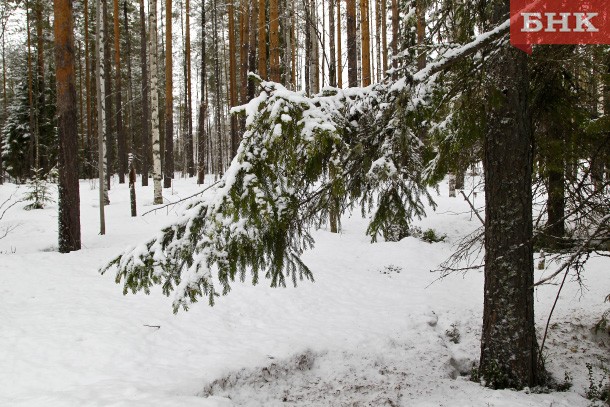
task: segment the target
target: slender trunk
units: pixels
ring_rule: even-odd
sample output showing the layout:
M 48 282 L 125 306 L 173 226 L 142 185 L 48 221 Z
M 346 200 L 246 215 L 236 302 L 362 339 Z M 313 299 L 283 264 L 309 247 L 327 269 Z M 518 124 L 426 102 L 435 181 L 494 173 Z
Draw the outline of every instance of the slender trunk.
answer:
M 111 56 L 108 20 L 107 0 L 102 0 L 103 8 L 104 50 L 103 59 L 104 63 L 105 79 L 105 101 L 106 149 L 105 162 L 106 160 L 106 169 L 105 173 L 108 191 L 112 188 L 110 183 L 114 158 L 114 144 L 115 138 L 113 132 L 112 120 L 114 117 L 112 97 L 112 83 L 111 78 L 112 74 L 111 63 Z
M 259 0 L 258 17 L 258 52 L 259 56 L 258 65 L 258 74 L 263 80 L 267 80 L 267 72 L 266 49 L 266 0 Z
M 127 119 L 125 122 L 130 124 L 127 127 L 128 131 L 124 131 L 127 145 L 127 150 L 131 152 L 133 161 L 141 148 L 142 144 L 140 137 L 136 137 L 135 126 L 135 116 L 133 106 L 133 91 L 132 72 L 131 49 L 131 39 L 129 31 L 127 0 L 125 0 L 123 4 L 124 24 L 126 40 L 127 78 L 128 78 L 127 89 L 127 101 L 126 105 L 127 111 Z M 134 160 L 133 167 L 136 168 L 136 163 Z
M 129 181 L 130 197 L 131 217 L 137 217 L 136 194 L 135 184 L 136 182 L 136 170 L 134 160 L 134 156 L 131 152 L 129 155 Z
M 78 170 L 78 142 L 77 119 L 77 105 L 75 83 L 73 22 L 72 17 L 72 0 L 54 0 L 54 24 L 56 60 L 58 136 L 59 142 L 59 179 L 58 183 L 59 201 L 59 223 L 58 228 L 59 252 L 64 253 L 81 249 L 80 212 L 80 204 Z
M 361 33 L 361 48 L 362 56 L 361 60 L 362 70 L 362 85 L 365 87 L 371 85 L 371 72 L 370 49 L 370 36 L 368 12 L 369 8 L 368 4 L 368 0 L 360 0 Z
M 341 19 L 341 1 L 337 0 L 337 86 L 342 89 L 343 85 L 343 75 L 342 54 L 342 42 Z
M 172 39 L 172 0 L 165 0 L 166 7 L 165 8 L 166 23 L 165 40 L 166 47 L 165 52 L 165 141 L 164 181 L 163 188 L 170 188 L 174 172 L 173 141 L 173 72 L 172 61 L 173 63 Z
M 270 69 L 270 80 L 279 83 L 281 79 L 280 76 L 279 29 L 279 11 L 278 0 L 270 0 L 269 13 L 269 45 L 270 63 L 269 61 Z
M 388 69 L 388 57 L 387 34 L 387 0 L 381 0 L 381 27 L 382 49 L 382 78 L 385 76 Z
M 336 75 L 336 65 L 335 42 L 335 23 L 334 8 L 335 0 L 329 0 L 329 48 L 330 55 L 329 70 L 329 84 L 332 88 L 337 86 Z
M 104 207 L 109 203 L 108 194 L 105 179 L 105 174 L 106 170 L 105 165 L 106 161 L 105 140 L 105 106 L 104 102 L 105 94 L 105 73 L 103 61 L 103 52 L 104 32 L 102 20 L 102 13 L 101 0 L 96 0 L 96 75 L 95 73 L 96 83 L 97 113 L 98 153 L 99 203 L 100 227 L 100 235 L 105 235 L 105 211 Z
M 195 175 L 194 154 L 193 128 L 192 119 L 192 89 L 191 84 L 192 80 L 191 75 L 191 54 L 190 31 L 190 0 L 186 0 L 186 35 L 185 39 L 186 55 L 186 77 L 185 79 L 187 83 L 186 89 L 187 93 L 186 110 L 186 124 L 187 128 L 186 141 L 187 172 L 189 177 L 193 177 Z
M 358 87 L 358 69 L 357 64 L 358 54 L 356 44 L 356 13 L 355 0 L 346 0 L 347 32 L 348 72 L 348 87 Z
M 113 3 L 114 40 L 115 81 L 116 85 L 115 93 L 116 97 L 116 122 L 118 149 L 118 167 L 119 183 L 125 183 L 125 174 L 127 171 L 127 156 L 126 139 L 124 131 L 122 113 L 123 115 L 122 96 L 121 63 L 120 56 L 120 36 L 119 13 L 119 9 L 118 0 L 114 0 Z
M 309 0 L 304 0 L 305 22 L 305 41 L 304 45 L 305 49 L 304 76 L 305 84 L 305 91 L 307 95 L 310 95 L 312 90 L 311 81 L 311 66 L 312 42 L 310 26 L 311 26 L 311 11 L 310 7 Z
M 318 22 L 316 0 L 310 0 L 310 25 L 309 27 L 311 31 L 311 47 L 312 47 L 310 60 L 311 62 L 310 72 L 311 88 L 312 93 L 316 94 L 319 93 L 319 74 L 320 70 L 319 63 L 319 42 L 317 28 L 317 24 Z
M 426 24 L 425 19 L 425 10 L 422 0 L 416 0 L 416 8 L 417 30 L 418 59 L 417 60 L 418 70 L 425 68 L 426 64 L 425 40 L 425 28 Z
M 239 26 L 240 37 L 239 41 L 240 47 L 240 67 L 239 69 L 240 73 L 239 77 L 240 103 L 243 104 L 247 103 L 248 85 L 247 79 L 248 67 L 249 31 L 249 12 L 248 8 L 249 4 L 249 0 L 240 0 L 240 16 L 239 20 L 240 28 Z
M 235 26 L 235 16 L 233 0 L 228 1 L 228 20 L 229 42 L 229 109 L 237 105 L 237 90 L 236 77 L 237 71 L 236 56 L 237 49 L 236 49 Z M 231 158 L 236 155 L 239 142 L 239 137 L 237 129 L 237 117 L 234 115 L 230 115 L 230 143 L 231 149 L 230 154 Z
M 256 63 L 257 41 L 257 36 L 258 32 L 257 28 L 258 8 L 259 0 L 251 0 L 252 9 L 249 14 L 249 23 L 250 27 L 249 34 L 249 43 L 248 64 L 248 68 L 250 72 L 256 72 Z M 254 98 L 256 92 L 255 85 L 254 81 L 248 81 L 247 86 L 247 99 L 248 101 Z
M 2 117 L 3 119 L 1 128 L 3 128 L 5 123 L 8 116 L 7 92 L 6 87 L 6 70 L 5 47 L 5 37 L 3 34 L 2 39 L 2 65 L 3 87 L 3 113 Z M 0 185 L 2 185 L 4 180 L 4 174 L 2 158 L 2 138 L 0 132 Z
M 162 176 L 161 169 L 161 149 L 159 125 L 159 100 L 158 77 L 158 49 L 157 26 L 157 0 L 152 0 L 150 4 L 150 16 L 149 29 L 150 33 L 149 37 L 150 45 L 149 47 L 150 51 L 151 67 L 150 71 L 151 85 L 151 117 L 152 139 L 153 174 L 154 196 L 153 204 L 162 204 L 163 202 L 161 183 Z
M 141 49 L 140 54 L 142 75 L 141 80 L 141 96 L 142 102 L 141 129 L 142 151 L 141 156 L 142 166 L 141 170 L 142 178 L 141 182 L 143 186 L 148 186 L 148 178 L 151 154 L 150 149 L 150 135 L 149 131 L 150 121 L 149 97 L 148 76 L 149 78 L 147 55 L 147 47 L 146 22 L 144 6 L 144 0 L 140 0 L 140 21 L 141 25 L 140 40 Z M 152 52 L 150 44 L 148 48 L 150 52 Z
M 375 56 L 376 66 L 376 81 L 379 82 L 381 81 L 382 71 L 382 60 L 381 56 L 382 52 L 381 45 L 381 6 L 382 0 L 374 0 L 375 4 L 375 33 L 376 52 Z
M 391 21 L 392 19 L 392 40 L 391 44 L 392 50 L 392 67 L 396 70 L 398 67 L 398 62 L 397 57 L 398 53 L 399 33 L 398 25 L 399 23 L 399 19 L 398 0 L 391 0 L 392 14 Z M 397 78 L 397 73 L 394 73 L 394 78 Z
M 85 95 L 86 117 L 86 139 L 85 158 L 86 162 L 85 167 L 85 173 L 88 178 L 93 178 L 93 174 L 92 137 L 92 122 L 91 118 L 92 114 L 91 103 L 91 85 L 90 64 L 89 41 L 89 11 L 88 9 L 89 5 L 88 0 L 84 0 L 84 22 L 85 26 L 84 30 L 85 34 Z
M 207 79 L 206 62 L 206 23 L 205 4 L 202 4 L 202 16 L 201 39 L 202 44 L 201 65 L 201 101 L 199 110 L 198 127 L 198 157 L 197 180 L 197 184 L 203 184 L 205 175 L 206 141 L 206 127 L 207 105 L 205 101 L 206 93 L 206 83 Z
M 83 82 L 82 73 L 83 69 L 82 64 L 82 47 L 80 41 L 78 44 L 78 54 L 77 58 L 78 64 L 79 98 L 78 96 L 79 112 L 79 127 L 78 131 L 79 137 L 79 150 L 85 152 L 86 152 L 85 134 L 84 127 L 84 109 L 83 86 Z M 85 175 L 85 168 L 81 167 L 79 170 L 79 177 L 81 174 Z M 79 160 L 81 165 L 83 161 Z
M 215 33 L 214 44 L 214 67 L 216 102 L 215 122 L 217 143 L 217 176 L 222 176 L 223 170 L 223 162 L 222 157 L 223 153 L 222 148 L 222 140 L 223 136 L 221 119 L 222 117 L 222 105 L 221 101 L 222 97 L 220 80 L 221 74 L 220 64 L 219 45 L 220 40 L 218 36 L 219 30 L 218 31 L 217 1 L 214 0 L 213 15 L 213 32 Z
M 27 40 L 27 53 L 28 75 L 28 88 L 29 110 L 29 132 L 35 136 L 30 138 L 27 170 L 28 174 L 33 166 L 36 171 L 39 167 L 38 150 L 38 139 L 37 116 L 37 108 L 35 104 L 33 84 L 34 80 L 33 75 L 31 44 L 31 25 L 29 1 L 26 0 L 26 18 Z

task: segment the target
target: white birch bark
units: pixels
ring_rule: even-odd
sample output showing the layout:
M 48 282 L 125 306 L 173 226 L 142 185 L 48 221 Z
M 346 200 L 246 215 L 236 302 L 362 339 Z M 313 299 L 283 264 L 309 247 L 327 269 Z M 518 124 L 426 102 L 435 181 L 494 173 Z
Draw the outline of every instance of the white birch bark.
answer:
M 157 37 L 157 14 L 156 10 L 157 4 L 157 0 L 151 0 L 149 14 L 150 16 L 149 53 L 151 64 L 150 72 L 151 84 L 151 111 L 152 133 L 153 169 L 154 204 L 163 204 L 161 180 L 162 176 L 161 171 L 160 141 L 159 122 L 159 103 L 158 80 L 158 57 L 157 46 L 158 42 Z

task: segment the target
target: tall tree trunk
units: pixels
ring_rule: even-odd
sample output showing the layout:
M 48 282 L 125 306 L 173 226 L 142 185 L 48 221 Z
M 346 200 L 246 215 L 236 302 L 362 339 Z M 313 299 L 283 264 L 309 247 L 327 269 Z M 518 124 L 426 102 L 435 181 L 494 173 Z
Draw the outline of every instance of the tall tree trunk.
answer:
M 107 184 L 105 180 L 106 165 L 105 132 L 105 74 L 103 58 L 104 29 L 102 19 L 102 11 L 101 0 L 96 0 L 96 75 L 97 120 L 98 146 L 98 159 L 99 197 L 100 235 L 105 235 L 105 211 L 104 207 L 109 203 Z
M 378 0 L 381 1 L 381 27 L 382 49 L 382 73 L 381 77 L 384 77 L 388 69 L 388 56 L 387 33 L 387 0 Z
M 548 181 L 547 220 L 546 229 L 545 233 L 549 236 L 548 242 L 551 247 L 558 247 L 561 240 L 565 235 L 565 154 L 565 144 L 562 129 L 551 125 L 551 131 L 546 136 L 549 140 L 550 144 L 548 149 L 549 153 L 546 158 L 546 165 Z
M 237 67 L 236 60 L 237 54 L 235 32 L 235 16 L 233 0 L 230 0 L 227 5 L 228 9 L 229 53 L 229 107 L 231 108 L 237 105 L 237 83 L 236 85 Z M 239 138 L 237 126 L 237 117 L 234 115 L 230 115 L 230 134 L 231 158 L 236 155 L 239 142 Z
M 170 188 L 174 172 L 173 141 L 173 74 L 172 27 L 172 0 L 165 0 L 165 13 L 166 18 L 165 39 L 166 46 L 165 51 L 165 130 L 164 181 L 163 188 Z
M 269 13 L 269 34 L 270 74 L 270 80 L 278 83 L 281 81 L 280 72 L 280 60 L 279 37 L 279 9 L 278 0 L 270 0 Z
M 146 20 L 144 6 L 144 0 L 140 0 L 140 21 L 141 25 L 140 38 L 140 44 L 141 48 L 140 52 L 141 68 L 142 73 L 141 82 L 142 116 L 141 114 L 141 129 L 142 151 L 141 155 L 142 165 L 141 172 L 142 178 L 141 182 L 143 186 L 148 186 L 148 178 L 150 163 L 150 135 L 149 130 L 150 122 L 149 93 L 148 81 L 149 77 L 147 55 L 147 47 Z M 150 45 L 148 50 L 152 52 Z
M 346 0 L 346 23 L 347 29 L 348 75 L 348 87 L 358 87 L 358 67 L 357 65 L 358 55 L 356 43 L 356 11 L 355 0 Z
M 102 0 L 103 8 L 104 50 L 103 58 L 105 75 L 105 118 L 106 132 L 105 136 L 106 142 L 106 153 L 105 157 L 106 165 L 106 179 L 108 191 L 112 188 L 110 182 L 113 170 L 115 142 L 114 131 L 112 123 L 114 115 L 112 96 L 112 83 L 111 78 L 112 74 L 110 40 L 110 35 L 108 19 L 107 0 Z
M 118 149 L 118 167 L 119 183 L 125 183 L 125 173 L 127 173 L 127 158 L 126 137 L 124 131 L 123 123 L 122 88 L 121 71 L 120 48 L 120 36 L 119 13 L 119 0 L 114 0 L 113 3 L 114 40 L 115 79 L 116 85 L 115 93 L 116 97 L 116 122 Z
M 416 4 L 417 34 L 418 56 L 417 63 L 419 71 L 420 70 L 426 67 L 426 53 L 424 48 L 425 44 L 425 28 L 426 24 L 425 17 L 425 8 L 422 0 L 416 0 Z
M 35 136 L 30 138 L 29 144 L 28 165 L 27 173 L 30 173 L 32 165 L 35 170 L 39 169 L 38 140 L 37 106 L 35 105 L 34 90 L 33 86 L 34 82 L 34 77 L 32 61 L 31 40 L 31 23 L 29 1 L 26 0 L 26 17 L 27 39 L 27 54 L 28 76 L 28 88 L 29 110 L 29 131 Z
M 337 0 L 337 85 L 339 88 L 343 88 L 343 75 L 342 54 L 342 46 L 341 13 L 341 0 Z
M 489 387 L 521 389 L 527 386 L 533 387 L 539 383 L 538 348 L 535 335 L 534 316 L 532 217 L 532 189 L 533 139 L 528 108 L 528 71 L 526 54 L 508 45 L 504 45 L 494 54 L 487 98 L 495 102 L 488 107 L 484 149 L 486 211 L 485 228 L 485 271 L 483 325 L 479 373 Z M 491 27 L 502 22 L 509 11 L 509 0 L 496 0 L 492 5 Z M 503 87 L 507 83 L 511 83 L 511 87 Z
M 370 34 L 368 13 L 369 7 L 368 0 L 360 0 L 361 33 L 362 55 L 362 85 L 365 87 L 371 85 L 371 69 L 370 46 Z
M 249 42 L 248 65 L 248 69 L 252 72 L 256 72 L 256 63 L 257 41 L 258 28 L 257 24 L 258 14 L 258 8 L 259 0 L 251 0 L 252 9 L 249 14 L 249 23 L 250 27 L 249 34 Z M 254 98 L 256 92 L 255 85 L 254 81 L 248 81 L 247 86 L 247 99 L 248 101 Z
M 2 117 L 3 119 L 1 128 L 3 128 L 5 123 L 8 116 L 7 90 L 6 87 L 6 68 L 5 45 L 5 37 L 3 34 L 2 39 L 2 67 L 3 99 L 3 113 Z M 0 185 L 2 185 L 4 180 L 4 172 L 2 158 L 2 137 L 0 131 Z
M 133 153 L 129 153 L 129 179 L 130 199 L 131 217 L 137 217 L 136 193 L 135 185 L 136 181 L 136 172 Z
M 151 88 L 151 117 L 152 139 L 153 175 L 153 183 L 154 193 L 153 204 L 162 204 L 163 202 L 161 181 L 162 177 L 161 168 L 161 147 L 159 127 L 159 108 L 158 61 L 157 15 L 157 0 L 151 0 L 149 12 L 150 14 L 149 31 L 151 70 L 150 68 Z
M 136 157 L 142 145 L 141 137 L 136 137 L 135 126 L 135 116 L 133 106 L 133 92 L 132 69 L 131 46 L 131 37 L 129 31 L 127 0 L 124 0 L 123 5 L 124 25 L 126 41 L 127 76 L 127 101 L 126 105 L 127 111 L 127 118 L 126 123 L 130 123 L 127 127 L 128 131 L 124 130 L 127 146 L 127 150 L 131 152 L 132 156 L 131 158 L 132 162 L 129 165 L 129 170 L 131 174 L 131 167 L 136 168 Z
M 397 60 L 399 41 L 399 29 L 398 25 L 399 23 L 399 19 L 398 0 L 391 0 L 392 16 L 391 15 L 392 27 L 392 41 L 391 45 L 392 49 L 392 68 L 397 69 L 398 67 L 398 60 Z M 397 73 L 394 73 L 393 77 L 397 79 Z
M 329 66 L 329 84 L 332 88 L 337 86 L 336 75 L 336 65 L 335 42 L 335 21 L 334 8 L 335 0 L 329 0 L 329 48 L 330 57 Z
M 72 18 L 72 0 L 54 0 L 54 22 L 56 65 L 58 133 L 59 145 L 59 179 L 58 183 L 59 201 L 59 224 L 58 228 L 59 236 L 59 252 L 64 253 L 81 249 L 79 180 L 78 175 L 78 142 L 77 119 L 77 106 L 75 82 L 73 25 Z
M 309 0 L 304 0 L 305 24 L 305 29 L 304 27 L 305 35 L 304 43 L 305 51 L 304 71 L 305 89 L 306 95 L 310 95 L 312 91 L 311 78 L 312 72 L 311 74 L 312 42 L 313 40 L 311 35 L 311 31 L 310 27 L 312 23 L 311 9 Z
M 85 160 L 86 160 L 85 173 L 88 178 L 93 178 L 94 173 L 92 165 L 93 165 L 92 146 L 92 122 L 91 118 L 92 114 L 91 103 L 91 85 L 90 64 L 89 41 L 89 5 L 88 0 L 84 0 L 84 22 L 85 26 L 84 30 L 85 52 L 85 93 L 86 127 L 86 137 Z
M 240 0 L 240 30 L 239 28 L 240 36 L 240 76 L 239 74 L 240 82 L 239 86 L 240 92 L 240 103 L 243 104 L 247 103 L 248 93 L 248 88 L 247 90 L 248 83 L 247 79 L 249 60 L 248 61 L 249 41 L 249 16 L 251 11 L 249 11 L 249 0 Z
M 283 44 L 282 48 L 283 52 L 282 57 L 282 64 L 283 69 L 282 74 L 282 84 L 288 88 L 293 89 L 292 84 L 292 32 L 293 30 L 291 18 L 291 13 L 293 1 L 291 0 L 282 0 L 281 20 L 282 22 L 281 27 L 283 40 Z
M 192 119 L 192 89 L 191 84 L 192 80 L 191 75 L 192 72 L 191 67 L 191 52 L 190 29 L 190 0 L 186 0 L 186 36 L 185 40 L 186 52 L 186 80 L 187 84 L 186 89 L 187 93 L 186 110 L 187 131 L 186 138 L 187 171 L 189 177 L 193 177 L 195 175 L 194 154 L 193 128 Z
M 215 35 L 214 42 L 214 69 L 216 101 L 215 105 L 216 109 L 215 116 L 215 127 L 217 142 L 217 176 L 222 176 L 223 170 L 223 159 L 222 142 L 223 136 L 221 119 L 222 117 L 222 102 L 221 104 L 222 94 L 220 80 L 221 77 L 219 44 L 220 40 L 218 36 L 219 32 L 218 22 L 217 1 L 214 0 L 213 15 L 213 31 Z
M 310 63 L 311 61 L 310 70 L 311 92 L 315 94 L 319 93 L 320 86 L 319 81 L 319 75 L 320 71 L 319 62 L 319 40 L 317 27 L 318 25 L 317 11 L 316 0 L 310 0 L 310 23 L 309 27 L 311 31 L 310 37 L 311 39 L 311 50 Z
M 37 87 L 38 107 L 41 112 L 45 104 L 45 93 L 44 91 L 45 85 L 44 50 L 43 17 L 43 6 L 41 0 L 36 0 L 36 15 L 37 49 Z
M 201 64 L 201 100 L 199 109 L 198 128 L 198 154 L 197 183 L 200 185 L 204 183 L 205 172 L 206 144 L 206 118 L 207 114 L 206 93 L 207 72 L 206 67 L 206 24 L 205 3 L 202 1 L 202 15 L 201 38 L 202 45 Z
M 263 80 L 267 80 L 267 72 L 266 49 L 266 0 L 259 0 L 258 15 L 258 53 L 259 57 L 258 62 L 258 74 Z

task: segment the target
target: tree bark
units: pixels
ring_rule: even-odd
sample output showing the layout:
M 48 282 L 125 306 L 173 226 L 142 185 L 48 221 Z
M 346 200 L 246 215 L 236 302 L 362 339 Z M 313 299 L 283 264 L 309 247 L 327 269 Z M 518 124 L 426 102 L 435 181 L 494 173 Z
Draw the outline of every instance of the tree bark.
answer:
M 346 0 L 346 18 L 348 58 L 348 87 L 358 87 L 358 75 L 357 62 L 358 56 L 356 44 L 356 13 L 355 0 Z
M 140 0 L 140 21 L 141 25 L 140 38 L 140 44 L 141 48 L 140 53 L 142 75 L 141 82 L 142 113 L 141 116 L 141 136 L 142 144 L 141 163 L 142 161 L 141 172 L 142 178 L 141 182 L 142 186 L 148 186 L 148 180 L 151 154 L 150 149 L 150 134 L 149 130 L 150 122 L 149 93 L 148 81 L 149 77 L 147 55 L 147 49 L 146 20 L 144 6 L 144 0 Z
M 101 0 L 96 0 L 96 76 L 97 126 L 98 148 L 99 206 L 100 224 L 100 235 L 105 235 L 105 205 L 109 204 L 109 201 L 106 178 L 105 177 L 107 160 L 105 136 L 106 127 L 105 124 L 106 115 L 105 110 L 105 72 L 103 59 L 104 37 L 105 33 L 102 20 L 102 9 Z
M 504 45 L 495 53 L 489 80 L 487 100 L 495 101 L 488 106 L 484 150 L 486 212 L 485 225 L 485 271 L 483 327 L 479 371 L 487 386 L 494 388 L 521 388 L 538 384 L 539 380 L 538 351 L 534 323 L 532 215 L 532 189 L 533 139 L 528 108 L 528 96 L 529 90 L 527 60 L 526 54 L 508 45 Z M 509 0 L 495 0 L 491 22 L 492 26 L 501 23 L 509 11 Z
M 110 40 L 107 5 L 107 0 L 102 0 L 103 8 L 104 52 L 103 56 L 105 77 L 105 121 L 106 129 L 105 133 L 106 147 L 105 154 L 106 168 L 105 173 L 106 177 L 107 189 L 111 190 L 111 183 L 112 169 L 114 161 L 114 145 L 115 139 L 113 131 L 112 119 L 114 116 L 112 96 L 113 91 L 111 78 L 112 74 Z
M 392 67 L 396 70 L 398 67 L 398 62 L 397 57 L 398 53 L 399 33 L 399 29 L 398 25 L 399 23 L 399 19 L 398 0 L 391 0 L 392 14 L 391 21 L 392 19 L 392 44 L 391 42 L 393 60 L 392 61 Z M 394 73 L 393 77 L 397 79 L 397 73 Z
M 118 149 L 118 169 L 119 183 L 121 184 L 125 183 L 125 175 L 127 172 L 127 158 L 126 137 L 124 131 L 123 123 L 122 88 L 121 71 L 120 48 L 120 36 L 119 13 L 119 7 L 118 0 L 113 0 L 113 12 L 114 34 L 114 50 L 115 72 L 115 79 L 116 87 L 115 91 L 116 99 L 116 122 Z
M 335 25 L 334 4 L 335 0 L 329 0 L 329 52 L 330 56 L 329 67 L 329 84 L 332 88 L 337 86 L 336 75 L 336 66 L 335 39 Z
M 259 56 L 258 65 L 258 74 L 263 80 L 267 80 L 267 72 L 266 49 L 266 0 L 259 0 L 258 15 L 258 52 Z
M 237 54 L 235 32 L 235 17 L 233 0 L 230 0 L 227 5 L 228 9 L 229 53 L 229 108 L 237 106 L 237 83 L 236 85 L 237 67 L 236 60 Z M 239 138 L 237 126 L 237 117 L 230 114 L 230 134 L 231 158 L 236 155 L 239 142 Z
M 278 0 L 270 0 L 269 13 L 269 49 L 270 59 L 269 63 L 270 69 L 270 80 L 276 82 L 281 82 L 280 71 L 279 27 L 279 9 Z
M 158 58 L 157 19 L 157 0 L 152 0 L 150 4 L 149 43 L 151 66 L 150 72 L 151 84 L 151 117 L 152 139 L 153 173 L 154 204 L 163 204 L 161 180 L 162 180 L 161 165 L 161 148 L 159 126 L 159 100 L 158 77 Z
M 252 8 L 249 15 L 249 22 L 250 28 L 249 32 L 248 67 L 249 71 L 256 72 L 256 64 L 257 42 L 257 36 L 258 32 L 257 28 L 258 8 L 259 0 L 251 0 Z M 254 81 L 247 81 L 247 101 L 248 101 L 254 98 L 256 92 L 255 85 Z
M 368 0 L 360 0 L 361 33 L 361 41 L 362 47 L 361 51 L 362 55 L 361 61 L 362 71 L 362 85 L 365 87 L 371 85 L 371 69 L 370 46 L 370 34 L 368 12 L 369 9 Z
M 388 56 L 387 33 L 387 0 L 381 0 L 381 25 L 382 47 L 382 76 L 381 74 L 382 80 L 385 75 L 388 69 Z
M 81 249 L 79 182 L 78 177 L 78 142 L 77 119 L 77 106 L 75 82 L 73 25 L 72 16 L 72 0 L 54 0 L 54 21 L 56 68 L 57 94 L 58 135 L 59 141 L 59 180 L 58 184 L 59 198 L 59 252 L 64 253 Z
M 187 131 L 186 138 L 186 148 L 187 168 L 188 176 L 192 178 L 195 174 L 194 155 L 193 126 L 192 121 L 192 109 L 191 60 L 190 22 L 190 0 L 186 0 L 186 34 L 185 38 L 186 56 L 186 77 L 185 79 L 187 83 L 186 89 L 187 93 L 186 110 Z
M 165 143 L 163 188 L 170 188 L 174 172 L 173 141 L 173 74 L 172 27 L 172 0 L 165 0 L 166 7 L 165 8 L 166 23 L 165 32 L 165 112 Z
M 85 158 L 86 162 L 85 173 L 89 178 L 93 178 L 94 174 L 93 170 L 92 139 L 92 127 L 91 90 L 90 63 L 89 40 L 89 5 L 88 0 L 84 0 L 84 22 L 85 26 L 84 30 L 85 52 L 85 99 L 86 121 L 86 141 Z
M 202 16 L 201 39 L 202 44 L 201 65 L 201 98 L 199 110 L 198 127 L 198 154 L 197 183 L 200 185 L 204 183 L 205 171 L 206 143 L 206 128 L 207 106 L 205 101 L 206 93 L 206 83 L 207 79 L 206 62 L 206 23 L 205 2 L 202 5 Z
M 342 42 L 341 19 L 341 1 L 337 0 L 337 86 L 342 89 L 343 85 L 343 75 L 342 54 Z

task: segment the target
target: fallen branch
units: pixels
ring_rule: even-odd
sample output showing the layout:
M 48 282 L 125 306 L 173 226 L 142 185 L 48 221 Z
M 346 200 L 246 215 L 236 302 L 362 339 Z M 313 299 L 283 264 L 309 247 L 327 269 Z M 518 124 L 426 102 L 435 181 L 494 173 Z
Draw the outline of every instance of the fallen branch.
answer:
M 146 212 L 141 215 L 144 216 L 152 212 L 163 209 L 170 206 L 180 203 L 202 194 L 220 182 L 221 181 L 217 181 L 203 190 L 196 193 L 187 197 L 181 199 L 177 201 L 166 204 L 157 208 L 155 208 Z

